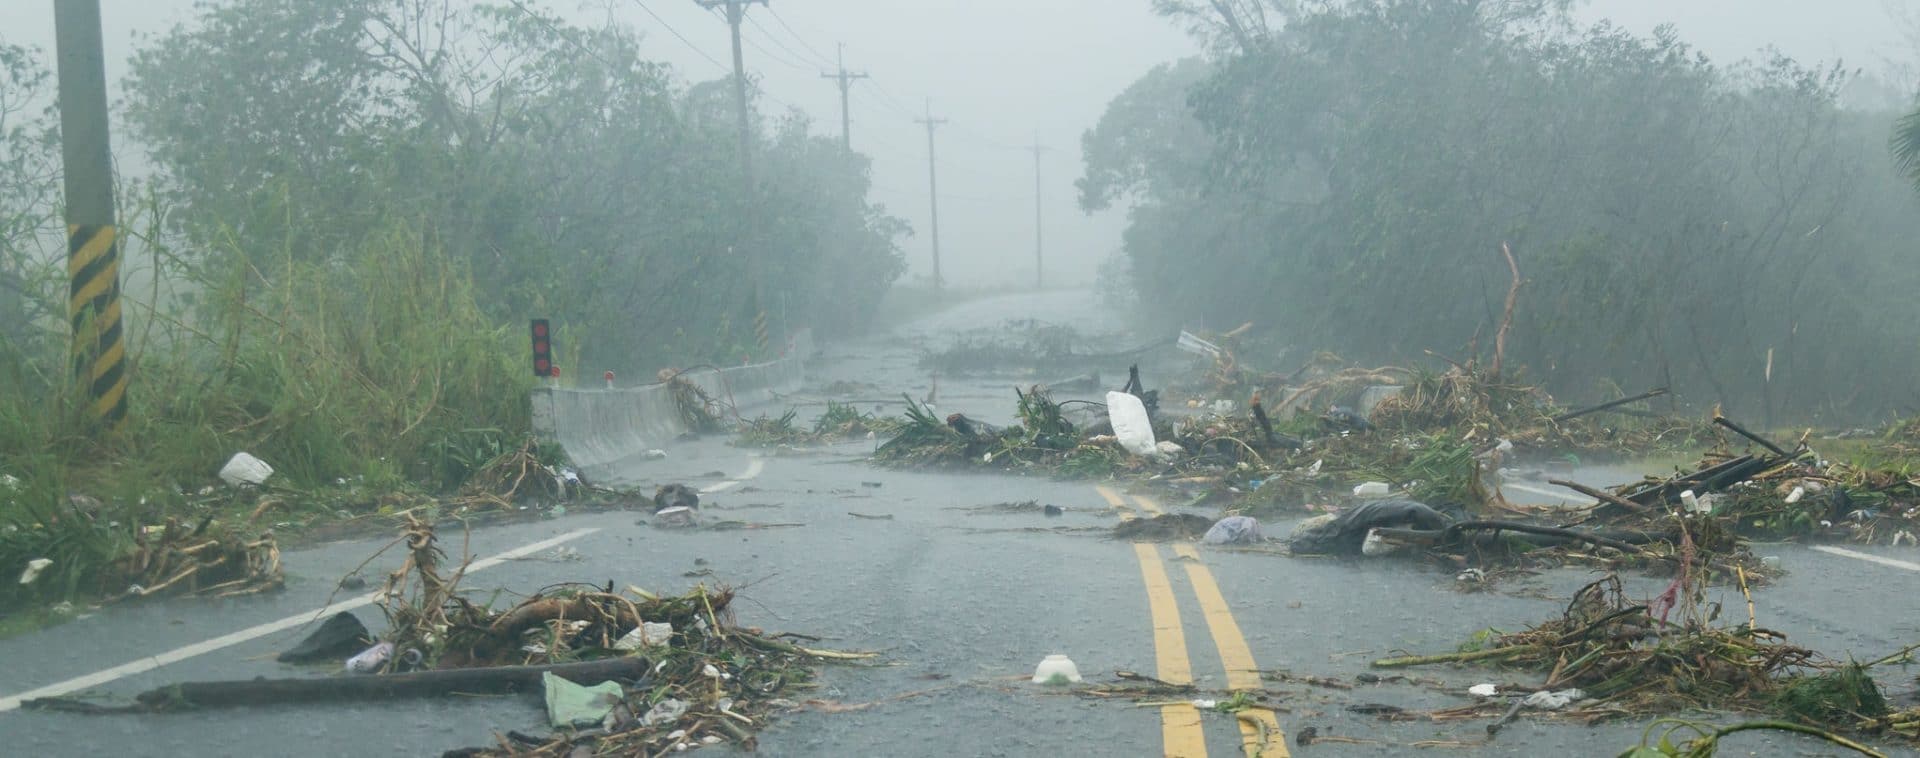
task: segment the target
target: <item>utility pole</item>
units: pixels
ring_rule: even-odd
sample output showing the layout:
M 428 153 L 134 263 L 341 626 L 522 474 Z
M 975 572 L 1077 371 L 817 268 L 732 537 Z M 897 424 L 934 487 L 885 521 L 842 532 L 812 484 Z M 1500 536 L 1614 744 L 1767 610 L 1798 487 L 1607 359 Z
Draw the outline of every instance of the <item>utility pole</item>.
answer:
M 723 7 L 726 11 L 726 20 L 730 27 L 739 136 L 739 154 L 745 182 L 752 186 L 751 125 L 747 97 L 747 82 L 743 59 L 741 29 L 748 6 L 757 3 L 767 5 L 769 0 L 695 0 L 701 7 L 709 9 Z
M 843 130 L 843 142 L 847 151 L 852 153 L 850 135 L 850 113 L 849 106 L 850 88 L 854 80 L 869 78 L 866 72 L 852 73 L 848 72 L 844 65 L 844 44 L 840 44 L 837 52 L 838 66 L 838 73 L 821 73 L 822 78 L 833 79 L 837 80 L 841 95 Z
M 765 7 L 769 0 L 694 0 L 702 7 L 710 10 L 719 7 L 725 8 L 727 22 L 730 28 L 738 127 L 738 148 L 744 190 L 743 199 L 751 202 L 755 185 L 752 157 L 752 126 L 747 97 L 747 79 L 743 57 L 741 29 L 748 7 L 757 2 Z M 745 261 L 751 283 L 750 294 L 757 342 L 764 353 L 767 342 L 767 315 L 765 295 L 767 275 L 759 253 L 760 239 L 750 241 Z M 750 206 L 757 218 L 759 211 L 758 206 Z M 758 232 L 760 225 L 755 223 L 749 226 Z
M 61 122 L 65 215 L 68 227 L 69 313 L 72 331 L 71 358 L 76 380 L 86 401 L 85 416 L 96 425 L 95 431 L 112 432 L 121 426 L 126 416 L 128 375 L 121 315 L 117 244 L 100 9 L 98 0 L 55 0 L 55 12 L 59 110 Z
M 1035 176 L 1035 206 L 1036 282 L 1036 289 L 1044 288 L 1043 225 L 1042 192 L 1043 186 L 1041 177 L 1042 161 L 1042 154 L 1050 149 L 1039 143 L 1037 132 L 1035 142 L 1031 147 L 1034 156 Z
M 935 131 L 937 126 L 947 123 L 948 119 L 932 117 L 930 99 L 927 103 L 926 117 L 916 121 L 927 126 L 929 149 L 929 183 L 930 187 L 933 283 L 936 292 L 943 288 L 943 280 L 941 273 L 937 177 L 935 154 Z

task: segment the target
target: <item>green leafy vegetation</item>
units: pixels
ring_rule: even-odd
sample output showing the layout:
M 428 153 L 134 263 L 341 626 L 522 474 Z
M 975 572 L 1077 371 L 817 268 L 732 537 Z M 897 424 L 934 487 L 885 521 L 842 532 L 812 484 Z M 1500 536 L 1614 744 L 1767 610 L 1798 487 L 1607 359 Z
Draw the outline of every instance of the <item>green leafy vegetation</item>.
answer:
M 1168 1 L 1155 5 L 1204 39 L 1212 55 L 1155 68 L 1112 101 L 1101 123 L 1086 134 L 1081 200 L 1085 208 L 1131 207 L 1124 251 L 1146 318 L 1223 330 L 1254 321 L 1261 346 L 1335 350 L 1365 365 L 1430 363 L 1429 349 L 1463 362 L 1494 349 L 1511 275 L 1500 246 L 1510 242 L 1522 279 L 1505 357 L 1554 395 L 1585 395 L 1601 380 L 1628 387 L 1666 387 L 1699 409 L 1715 403 L 1757 423 L 1871 418 L 1910 405 L 1906 378 L 1920 368 L 1910 244 L 1920 230 L 1909 179 L 1920 151 L 1920 119 L 1907 115 L 1887 150 L 1899 113 L 1837 103 L 1849 72 L 1773 56 L 1738 63 L 1709 61 L 1667 29 L 1645 38 L 1607 25 L 1578 30 L 1564 3 L 1486 3 L 1461 0 L 1346 0 L 1276 6 Z
M 608 367 L 628 376 L 765 357 L 798 325 L 829 335 L 862 329 L 903 265 L 895 243 L 908 228 L 866 199 L 868 162 L 796 115 L 754 112 L 754 176 L 743 175 L 727 81 L 686 81 L 645 56 L 634 28 L 573 26 L 534 2 L 468 4 L 443 0 L 216 0 L 167 32 L 142 40 L 128 70 L 121 144 L 148 149 L 152 175 L 128 178 L 119 196 L 132 409 L 124 430 L 104 440 L 90 435 L 69 376 L 57 135 L 45 54 L 0 42 L 0 476 L 0 572 L 12 578 L 34 557 L 53 560 L 37 582 L 0 584 L 0 612 L 121 590 L 128 578 L 113 567 L 152 529 L 174 521 L 244 545 L 266 529 L 379 514 L 457 512 L 553 491 L 558 452 L 528 445 L 526 319 L 551 318 L 564 377 Z M 239 450 L 276 468 L 266 486 L 238 491 L 214 475 Z M 718 425 L 712 400 L 684 381 L 675 385 L 694 429 Z M 773 340 L 762 349 L 753 325 L 765 313 Z

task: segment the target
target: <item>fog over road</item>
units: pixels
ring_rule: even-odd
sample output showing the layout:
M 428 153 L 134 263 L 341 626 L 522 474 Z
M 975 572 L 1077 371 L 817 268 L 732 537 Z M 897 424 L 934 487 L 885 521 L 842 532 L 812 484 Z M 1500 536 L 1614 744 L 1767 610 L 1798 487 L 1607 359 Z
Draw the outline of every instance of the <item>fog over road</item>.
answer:
M 1265 755 L 1406 755 L 1418 741 L 1438 741 L 1433 755 L 1612 755 L 1637 743 L 1648 722 L 1631 718 L 1589 727 L 1524 716 L 1486 744 L 1485 721 L 1389 721 L 1349 709 L 1374 704 L 1426 710 L 1470 703 L 1467 686 L 1482 681 L 1532 683 L 1529 675 L 1435 667 L 1374 683 L 1357 683 L 1369 660 L 1393 653 L 1449 651 L 1476 628 L 1518 630 L 1558 613 L 1574 589 L 1596 577 L 1584 569 L 1549 570 L 1476 593 L 1457 592 L 1451 575 L 1408 562 L 1330 560 L 1114 540 L 1107 530 L 1120 520 L 1179 508 L 1113 484 L 880 470 L 865 463 L 871 440 L 807 450 L 753 451 L 714 437 L 671 447 L 666 459 L 622 464 L 600 474 L 631 485 L 684 482 L 703 489 L 706 517 L 793 526 L 725 531 L 668 531 L 637 524 L 639 512 L 593 513 L 440 535 L 447 551 L 488 558 L 464 583 L 470 590 L 527 593 L 560 581 L 616 582 L 669 593 L 700 583 L 741 587 L 740 624 L 820 637 L 819 647 L 881 652 L 875 662 L 825 667 L 820 687 L 759 736 L 761 754 L 779 756 L 922 755 L 1238 755 L 1267 732 Z M 425 755 L 490 742 L 495 731 L 544 732 L 544 716 L 535 695 L 228 710 L 161 715 L 93 716 L 17 710 L 17 695 L 38 689 L 128 696 L 168 682 L 300 674 L 270 658 L 305 632 L 281 619 L 306 619 L 330 600 L 335 582 L 389 541 L 385 537 L 324 544 L 287 554 L 288 590 L 272 596 L 219 602 L 184 599 L 106 608 L 78 621 L 0 641 L 0 731 L 13 755 Z M 1789 569 L 1783 580 L 1754 594 L 1761 625 L 1827 654 L 1879 655 L 1913 640 L 1920 621 L 1884 600 L 1889 587 L 1912 586 L 1916 566 L 1788 545 L 1760 545 Z M 922 347 L 959 331 L 1030 317 L 1097 331 L 1111 320 L 1089 292 L 1008 295 L 957 307 L 859 343 L 827 345 L 796 405 L 818 411 L 819 387 L 872 385 L 858 397 L 868 403 L 928 392 L 929 380 L 916 364 Z M 1217 692 L 1265 686 L 1272 697 L 1250 720 L 1182 704 L 1142 707 L 1135 699 L 1098 697 L 1027 683 L 1035 662 L 1055 652 L 1073 657 L 1089 683 L 1111 683 L 1124 670 Z M 1010 416 L 1015 376 L 941 380 L 936 406 L 995 423 Z M 1823 744 L 1774 734 L 1730 737 L 1722 755 L 1828 755 Z M 978 507 L 1029 500 L 1064 508 L 1060 518 Z M 1629 573 L 1629 596 L 1652 597 L 1667 580 Z M 1882 682 L 1897 703 L 1912 698 L 1912 679 L 1895 671 Z M 1307 728 L 1355 741 L 1296 746 L 1292 739 Z M 1715 589 L 1731 614 L 1745 606 L 1736 589 Z M 377 610 L 363 606 L 360 617 L 380 629 Z

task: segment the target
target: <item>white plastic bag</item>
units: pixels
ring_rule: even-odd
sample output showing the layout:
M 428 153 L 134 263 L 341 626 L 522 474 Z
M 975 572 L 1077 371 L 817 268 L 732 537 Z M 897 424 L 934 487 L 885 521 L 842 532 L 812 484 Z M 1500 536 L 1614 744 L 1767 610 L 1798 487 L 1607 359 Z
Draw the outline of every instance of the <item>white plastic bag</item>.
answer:
M 1076 665 L 1068 656 L 1060 654 L 1053 654 L 1045 657 L 1037 667 L 1032 679 L 1035 684 L 1057 684 L 1077 683 L 1083 681 Z
M 1122 448 L 1135 455 L 1144 457 L 1153 456 L 1157 451 L 1157 445 L 1146 408 L 1139 398 L 1127 393 L 1111 391 L 1106 394 L 1107 407 L 1114 434 Z
M 1217 521 L 1204 535 L 1202 541 L 1209 545 L 1250 544 L 1263 540 L 1257 519 L 1247 516 L 1230 516 Z
M 246 452 L 241 452 L 236 454 L 219 470 L 219 477 L 230 486 L 257 485 L 264 483 L 275 471 L 270 465 Z

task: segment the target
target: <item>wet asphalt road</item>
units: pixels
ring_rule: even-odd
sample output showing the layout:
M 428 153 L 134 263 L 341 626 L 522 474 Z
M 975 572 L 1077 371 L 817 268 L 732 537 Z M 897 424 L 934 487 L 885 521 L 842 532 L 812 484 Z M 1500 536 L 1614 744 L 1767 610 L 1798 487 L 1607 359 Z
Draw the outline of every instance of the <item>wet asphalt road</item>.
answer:
M 673 447 L 668 458 L 595 472 L 632 483 L 682 481 L 715 490 L 702 500 L 709 517 L 797 527 L 674 533 L 638 525 L 637 513 L 588 514 L 472 531 L 469 551 L 483 557 L 551 539 L 565 542 L 472 574 L 468 588 L 524 593 L 558 581 L 611 581 L 672 593 L 699 582 L 745 585 L 734 611 L 744 624 L 823 637 L 820 646 L 881 651 L 879 664 L 827 667 L 813 707 L 787 715 L 761 734 L 761 753 L 779 756 L 954 755 L 977 756 L 1160 755 L 1169 739 L 1161 709 L 1040 689 L 1023 681 L 1040 657 L 1065 652 L 1091 681 L 1109 681 L 1116 670 L 1161 675 L 1182 659 L 1201 688 L 1227 688 L 1230 669 L 1266 670 L 1286 748 L 1296 755 L 1613 755 L 1637 743 L 1646 723 L 1626 721 L 1588 727 L 1523 717 L 1487 745 L 1418 749 L 1416 741 L 1483 741 L 1485 721 L 1391 722 L 1346 711 L 1351 704 L 1385 704 L 1423 710 L 1469 703 L 1465 687 L 1479 681 L 1531 683 L 1533 676 L 1430 667 L 1416 673 L 1444 685 L 1378 684 L 1339 689 L 1277 679 L 1275 672 L 1352 681 L 1370 659 L 1402 651 L 1445 652 L 1479 628 L 1519 629 L 1557 613 L 1573 590 L 1595 575 L 1570 569 L 1510 580 L 1497 592 L 1461 593 L 1447 574 L 1401 562 L 1316 560 L 1202 549 L 1193 560 L 1164 545 L 1141 549 L 1103 534 L 1123 515 L 1154 504 L 1081 481 L 882 471 L 861 462 L 871 442 L 804 451 L 749 451 L 706 440 Z M 89 716 L 12 710 L 0 712 L 0 750 L 9 755 L 436 755 L 445 749 L 486 743 L 496 730 L 539 731 L 544 720 L 536 698 L 507 697 L 135 716 Z M 271 597 L 224 601 L 183 600 L 107 609 L 66 625 L 0 642 L 0 698 L 133 662 L 316 609 L 329 600 L 334 583 L 387 542 L 360 539 L 289 553 L 289 590 Z M 1827 654 L 1871 658 L 1920 638 L 1913 571 L 1792 545 L 1766 546 L 1792 573 L 1756 594 L 1760 624 Z M 830 348 L 816 384 L 855 379 L 874 385 L 876 399 L 925 394 L 929 382 L 913 364 L 919 346 L 943 333 L 1021 316 L 1099 326 L 1103 318 L 1083 293 L 1009 297 L 966 306 L 874 340 Z M 123 697 L 171 681 L 296 675 L 270 656 L 301 636 L 292 628 L 100 683 L 90 691 Z M 944 378 L 935 404 L 992 421 L 1011 413 L 1011 378 Z M 1767 735 L 1740 735 L 1725 742 L 1722 755 L 1835 755 L 1819 742 Z M 1209 756 L 1241 754 L 1241 730 L 1228 714 L 1203 713 L 1197 731 Z M 1062 518 L 976 508 L 1025 499 L 1062 505 Z M 1306 726 L 1358 742 L 1293 746 L 1290 738 Z M 1882 684 L 1899 704 L 1914 699 L 1911 676 L 1892 671 Z M 1151 583 L 1164 576 L 1161 611 L 1176 615 L 1156 631 Z M 1629 595 L 1651 597 L 1665 582 L 1629 575 Z M 1745 610 L 1736 590 L 1721 590 L 1728 614 Z M 1858 550 L 1914 562 L 1913 550 Z M 442 534 L 450 553 L 462 549 L 459 535 Z M 378 629 L 377 612 L 361 608 L 360 616 Z

